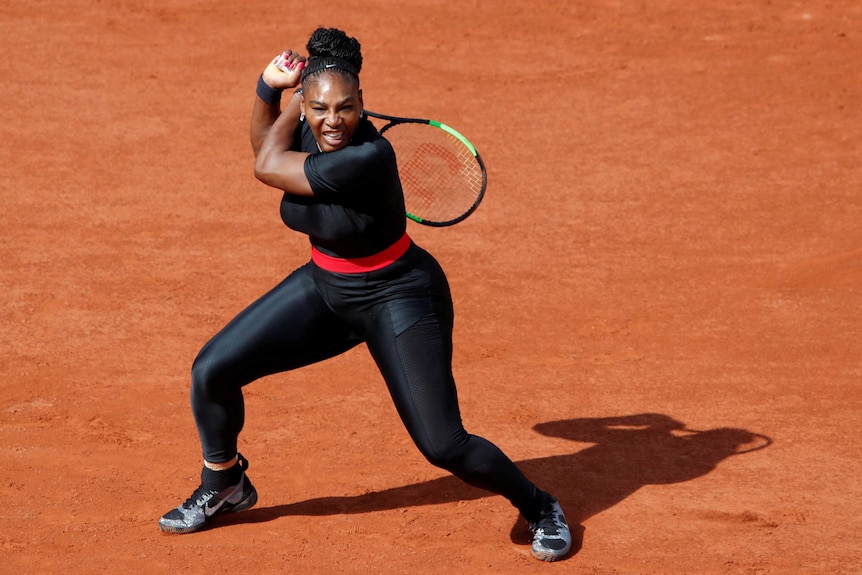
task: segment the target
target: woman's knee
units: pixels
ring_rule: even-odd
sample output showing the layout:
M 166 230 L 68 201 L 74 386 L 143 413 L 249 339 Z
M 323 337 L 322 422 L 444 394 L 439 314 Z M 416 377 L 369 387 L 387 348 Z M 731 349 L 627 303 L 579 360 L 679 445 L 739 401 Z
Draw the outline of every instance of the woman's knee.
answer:
M 223 370 L 219 366 L 220 362 L 214 359 L 206 346 L 198 355 L 193 362 L 191 370 L 191 389 L 192 397 L 209 397 L 221 395 L 226 391 L 227 383 L 226 379 L 221 375 Z
M 417 443 L 419 450 L 429 463 L 435 466 L 451 472 L 459 472 L 463 466 L 467 448 L 467 436 L 464 432 L 463 436 L 459 435 L 450 439 L 433 441 L 428 440 Z

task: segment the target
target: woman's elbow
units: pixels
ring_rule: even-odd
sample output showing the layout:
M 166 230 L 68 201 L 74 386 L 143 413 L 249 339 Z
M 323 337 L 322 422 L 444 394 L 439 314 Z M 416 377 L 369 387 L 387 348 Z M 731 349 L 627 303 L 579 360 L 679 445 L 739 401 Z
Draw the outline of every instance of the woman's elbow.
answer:
M 255 177 L 261 182 L 267 185 L 290 193 L 302 195 L 313 195 L 310 185 L 305 175 L 303 158 L 293 158 L 276 155 L 260 154 L 256 159 L 254 167 Z
M 272 181 L 273 172 L 266 158 L 261 154 L 256 159 L 254 167 L 254 174 L 257 180 L 269 185 Z

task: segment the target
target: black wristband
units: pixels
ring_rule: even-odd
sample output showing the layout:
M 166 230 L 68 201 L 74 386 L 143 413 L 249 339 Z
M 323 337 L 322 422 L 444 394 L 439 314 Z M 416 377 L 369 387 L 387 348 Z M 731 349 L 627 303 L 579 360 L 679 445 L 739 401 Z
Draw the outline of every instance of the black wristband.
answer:
M 271 105 L 279 105 L 281 101 L 282 90 L 270 87 L 264 80 L 262 74 L 261 75 L 258 81 L 256 91 L 257 96 L 264 102 Z

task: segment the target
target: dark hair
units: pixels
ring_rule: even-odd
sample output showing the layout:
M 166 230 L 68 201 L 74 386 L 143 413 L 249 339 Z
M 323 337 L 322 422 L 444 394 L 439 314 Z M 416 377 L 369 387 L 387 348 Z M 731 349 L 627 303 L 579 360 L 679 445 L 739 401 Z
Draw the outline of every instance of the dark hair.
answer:
M 354 38 L 348 36 L 344 31 L 334 28 L 324 28 L 320 27 L 313 32 L 306 46 L 309 56 L 302 75 L 302 82 L 311 77 L 325 70 L 338 72 L 350 77 L 358 82 L 360 70 L 363 62 L 360 43 Z

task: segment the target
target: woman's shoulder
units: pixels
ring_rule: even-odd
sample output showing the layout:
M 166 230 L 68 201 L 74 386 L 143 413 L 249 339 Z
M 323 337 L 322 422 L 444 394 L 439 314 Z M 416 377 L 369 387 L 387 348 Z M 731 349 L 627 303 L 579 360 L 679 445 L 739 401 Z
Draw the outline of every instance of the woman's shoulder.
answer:
M 379 133 L 374 125 L 365 117 L 361 122 L 354 137 L 355 146 L 361 150 L 362 155 L 373 161 L 394 161 L 394 151 L 390 143 Z
M 360 143 L 371 143 L 376 144 L 384 139 L 371 121 L 367 117 L 363 117 L 360 121 L 356 129 L 354 136 L 354 140 Z

